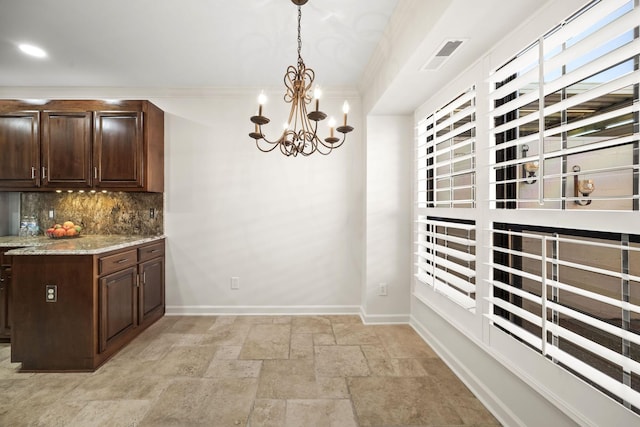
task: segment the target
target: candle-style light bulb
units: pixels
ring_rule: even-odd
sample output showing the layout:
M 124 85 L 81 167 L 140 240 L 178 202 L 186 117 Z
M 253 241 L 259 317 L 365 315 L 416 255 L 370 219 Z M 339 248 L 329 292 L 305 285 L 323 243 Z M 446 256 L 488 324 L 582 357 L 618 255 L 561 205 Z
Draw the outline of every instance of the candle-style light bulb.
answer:
M 345 101 L 343 105 L 344 121 L 344 126 L 347 126 L 347 117 L 349 110 L 349 105 L 347 101 Z
M 318 111 L 319 109 L 319 101 L 322 95 L 322 91 L 320 87 L 321 86 L 316 86 L 314 90 L 315 107 L 315 111 Z
M 331 117 L 328 122 L 328 125 L 330 129 L 330 137 L 334 137 L 334 129 L 336 125 L 336 120 L 332 117 Z
M 285 130 L 285 131 L 289 129 L 289 124 L 288 122 L 284 122 L 283 125 L 283 130 Z
M 267 101 L 267 97 L 264 93 L 262 90 L 258 97 L 259 108 L 258 115 L 258 116 L 262 116 L 262 110 L 263 106 Z

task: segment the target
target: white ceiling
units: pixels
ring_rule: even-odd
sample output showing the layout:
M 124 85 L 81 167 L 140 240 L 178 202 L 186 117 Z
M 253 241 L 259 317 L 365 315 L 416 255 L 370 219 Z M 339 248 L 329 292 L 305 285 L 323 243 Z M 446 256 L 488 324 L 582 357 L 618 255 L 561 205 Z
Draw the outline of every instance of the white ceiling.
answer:
M 0 86 L 88 86 L 163 87 L 243 87 L 275 86 L 282 81 L 286 67 L 297 60 L 297 7 L 289 0 L 24 0 L 0 0 Z M 355 86 L 389 19 L 398 0 L 311 0 L 302 9 L 302 56 L 308 66 L 315 69 L 321 84 L 328 86 Z M 25 56 L 17 48 L 17 44 L 25 42 L 36 44 L 48 52 L 49 58 L 39 60 Z
M 0 0 L 0 87 L 110 87 L 155 88 L 276 88 L 281 86 L 285 69 L 297 60 L 296 43 L 297 8 L 288 0 Z M 326 88 L 362 89 L 360 83 L 373 55 L 373 68 L 384 66 L 374 53 L 400 33 L 409 32 L 412 37 L 386 89 L 374 107 L 376 114 L 410 113 L 454 75 L 467 67 L 502 37 L 544 4 L 547 0 L 310 0 L 302 9 L 302 54 L 307 66 L 315 70 L 317 83 Z M 419 71 L 445 38 L 466 38 L 468 40 L 439 71 Z M 32 43 L 46 50 L 49 57 L 42 59 L 27 57 L 16 48 L 19 43 Z M 392 19 L 393 12 L 405 14 L 401 19 Z

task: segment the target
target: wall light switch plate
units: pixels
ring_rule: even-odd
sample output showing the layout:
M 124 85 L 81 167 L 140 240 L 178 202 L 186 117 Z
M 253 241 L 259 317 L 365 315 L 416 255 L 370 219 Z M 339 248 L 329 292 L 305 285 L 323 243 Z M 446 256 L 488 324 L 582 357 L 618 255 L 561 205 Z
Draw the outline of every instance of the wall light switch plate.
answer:
M 231 289 L 234 290 L 238 290 L 239 288 L 239 277 L 231 277 Z

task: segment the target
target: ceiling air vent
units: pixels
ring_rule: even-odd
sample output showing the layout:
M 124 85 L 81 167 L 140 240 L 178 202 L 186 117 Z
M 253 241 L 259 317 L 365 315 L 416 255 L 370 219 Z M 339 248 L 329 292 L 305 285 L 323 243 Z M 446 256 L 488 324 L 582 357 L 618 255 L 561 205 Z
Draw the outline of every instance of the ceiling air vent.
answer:
M 421 68 L 422 71 L 431 71 L 439 69 L 451 56 L 461 45 L 465 40 L 463 39 L 449 39 L 444 41 L 436 51 L 436 52 Z

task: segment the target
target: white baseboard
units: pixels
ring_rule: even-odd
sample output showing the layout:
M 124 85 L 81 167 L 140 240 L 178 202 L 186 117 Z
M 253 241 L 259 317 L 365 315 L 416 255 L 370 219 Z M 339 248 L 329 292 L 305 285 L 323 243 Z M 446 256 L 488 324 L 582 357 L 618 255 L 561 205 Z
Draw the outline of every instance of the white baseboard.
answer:
M 385 314 L 381 315 L 371 314 L 367 314 L 361 306 L 360 311 L 360 315 L 364 324 L 408 324 L 410 320 L 410 314 Z
M 166 306 L 165 315 L 170 316 L 184 315 L 201 316 L 226 315 L 341 315 L 345 314 L 350 315 L 360 315 L 364 324 L 408 324 L 410 320 L 410 314 L 386 314 L 382 315 L 370 314 L 365 313 L 361 306 Z
M 361 310 L 360 306 L 167 306 L 165 314 L 169 316 L 174 315 L 197 315 L 201 316 L 216 315 L 320 315 L 325 314 L 338 315 L 342 314 L 359 315 Z

